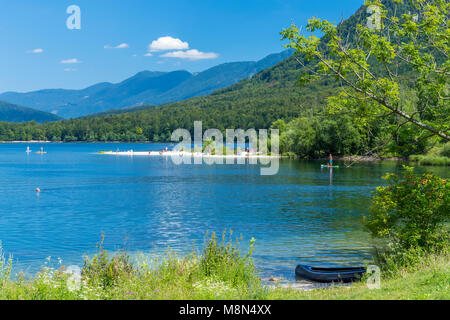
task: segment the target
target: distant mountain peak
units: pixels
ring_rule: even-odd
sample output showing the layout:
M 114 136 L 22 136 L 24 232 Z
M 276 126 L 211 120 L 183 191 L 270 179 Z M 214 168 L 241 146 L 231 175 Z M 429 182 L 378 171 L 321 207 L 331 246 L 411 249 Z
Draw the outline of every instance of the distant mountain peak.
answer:
M 130 78 L 139 77 L 157 77 L 167 73 L 168 72 L 153 71 L 145 70 L 137 73 L 133 76 Z
M 185 70 L 179 70 L 167 72 L 144 70 L 118 83 L 102 82 L 93 85 L 81 90 L 48 89 L 25 93 L 8 92 L 0 95 L 0 100 L 30 107 L 47 112 L 55 112 L 59 115 L 66 118 L 73 118 L 115 109 L 129 108 L 148 104 L 155 105 L 178 101 L 201 95 L 206 95 L 214 91 L 236 83 L 241 80 L 248 78 L 262 70 L 274 65 L 292 54 L 288 49 L 280 53 L 269 55 L 258 61 L 252 61 L 230 62 L 221 64 L 200 72 L 192 73 Z

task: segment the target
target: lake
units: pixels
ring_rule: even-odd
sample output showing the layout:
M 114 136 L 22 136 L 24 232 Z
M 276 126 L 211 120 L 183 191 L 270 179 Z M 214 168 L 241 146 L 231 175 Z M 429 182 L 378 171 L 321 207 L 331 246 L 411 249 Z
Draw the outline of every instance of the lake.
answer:
M 207 231 L 220 233 L 231 229 L 236 237 L 242 235 L 242 248 L 246 249 L 251 238 L 256 238 L 255 261 L 263 276 L 282 276 L 293 280 L 295 266 L 300 262 L 319 266 L 360 265 L 370 260 L 372 249 L 370 237 L 362 228 L 361 219 L 368 206 L 371 193 L 375 187 L 383 183 L 382 177 L 385 172 L 398 170 L 399 164 L 392 162 L 355 164 L 352 168 L 321 169 L 318 161 L 281 160 L 279 174 L 272 176 L 260 176 L 260 165 L 175 165 L 170 158 L 130 157 L 108 156 L 96 154 L 100 150 L 123 150 L 146 151 L 170 148 L 169 144 L 29 144 L 34 153 L 25 153 L 27 144 L 0 144 L 0 240 L 6 255 L 13 254 L 16 270 L 21 269 L 30 274 L 40 269 L 49 256 L 54 262 L 61 258 L 64 265 L 82 265 L 84 254 L 93 254 L 103 231 L 105 235 L 105 249 L 115 250 L 125 246 L 131 253 L 142 252 L 152 256 L 161 256 L 168 248 L 181 253 L 191 252 L 193 245 L 201 249 Z M 35 154 L 42 145 L 48 153 L 43 155 Z M 441 175 L 446 175 L 446 168 L 434 168 Z M 42 190 L 39 194 L 35 192 L 37 186 Z

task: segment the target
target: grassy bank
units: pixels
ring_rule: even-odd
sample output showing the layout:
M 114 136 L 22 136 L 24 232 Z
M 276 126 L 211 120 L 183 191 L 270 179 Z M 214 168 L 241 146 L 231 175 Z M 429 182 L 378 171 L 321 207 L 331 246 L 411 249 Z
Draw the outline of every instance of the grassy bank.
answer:
M 417 163 L 422 166 L 427 166 L 425 165 L 434 166 L 450 166 L 450 158 L 442 156 L 432 155 L 419 155 L 415 156 L 410 156 L 410 160 Z
M 294 299 L 333 300 L 436 300 L 446 300 L 450 299 L 450 258 L 448 253 L 436 256 L 428 256 L 415 268 L 411 270 L 405 270 L 393 276 L 381 278 L 381 288 L 370 290 L 367 286 L 365 280 L 350 286 L 319 289 L 308 291 L 302 291 L 283 288 L 272 290 L 268 293 L 267 299 L 279 299 L 290 300 Z
M 419 165 L 440 166 L 450 166 L 450 143 L 440 146 L 432 148 L 427 154 L 423 155 L 413 155 L 409 157 L 410 160 L 419 164 Z
M 251 259 L 252 244 L 249 252 L 242 256 L 235 241 L 220 242 L 213 236 L 206 244 L 203 252 L 200 256 L 193 253 L 186 257 L 180 258 L 172 254 L 167 254 L 165 258 L 160 260 L 150 260 L 143 256 L 133 261 L 125 252 L 119 252 L 112 255 L 100 247 L 96 255 L 86 260 L 80 277 L 72 275 L 62 265 L 59 269 L 46 267 L 32 278 L 26 278 L 20 274 L 11 278 L 12 261 L 3 257 L 0 262 L 0 299 L 39 300 L 61 300 L 74 299 L 97 300 L 132 300 L 185 299 L 190 300 L 207 299 L 249 299 L 253 300 L 280 299 L 286 300 L 291 299 L 450 299 L 450 260 L 448 254 L 428 257 L 414 270 L 404 270 L 388 278 L 382 278 L 381 290 L 369 290 L 364 281 L 348 286 L 306 291 L 296 290 L 278 285 L 263 284 L 260 279 Z

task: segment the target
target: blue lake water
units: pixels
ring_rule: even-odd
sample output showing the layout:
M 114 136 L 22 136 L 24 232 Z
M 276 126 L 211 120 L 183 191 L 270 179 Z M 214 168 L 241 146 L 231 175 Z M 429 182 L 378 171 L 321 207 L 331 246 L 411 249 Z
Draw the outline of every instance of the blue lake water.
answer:
M 263 276 L 282 276 L 292 279 L 295 267 L 299 262 L 322 266 L 345 265 L 359 265 L 369 260 L 372 252 L 370 238 L 362 229 L 361 218 L 367 208 L 372 189 L 384 182 L 381 178 L 385 172 L 397 170 L 399 165 L 392 162 L 356 165 L 349 169 L 345 168 L 330 170 L 320 168 L 320 162 L 288 160 L 281 160 L 279 173 L 274 176 L 260 176 L 260 165 L 175 165 L 170 158 L 129 157 L 94 154 L 101 150 L 132 149 L 136 151 L 163 150 L 167 144 L 29 144 L 34 153 L 25 154 L 27 144 L 0 144 L 0 239 L 5 253 L 13 255 L 16 267 L 30 273 L 40 269 L 47 257 L 60 258 L 65 265 L 75 264 L 82 265 L 83 255 L 95 252 L 95 246 L 104 231 L 106 249 L 114 250 L 126 246 L 130 252 L 142 252 L 152 255 L 161 255 L 169 248 L 181 253 L 191 252 L 194 243 L 201 248 L 206 231 L 233 230 L 234 235 L 243 235 L 242 246 L 244 250 L 252 237 L 256 239 L 255 261 Z M 42 145 L 48 153 L 44 155 L 34 154 Z M 40 195 L 34 191 L 38 186 L 41 190 Z M 446 173 L 443 167 L 439 173 Z

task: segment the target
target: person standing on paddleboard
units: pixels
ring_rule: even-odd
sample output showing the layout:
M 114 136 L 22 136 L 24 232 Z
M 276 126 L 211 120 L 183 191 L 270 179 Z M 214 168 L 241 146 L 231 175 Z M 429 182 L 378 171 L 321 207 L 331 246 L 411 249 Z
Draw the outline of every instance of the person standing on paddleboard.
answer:
M 329 167 L 333 167 L 333 158 L 332 154 L 330 154 L 329 159 Z

